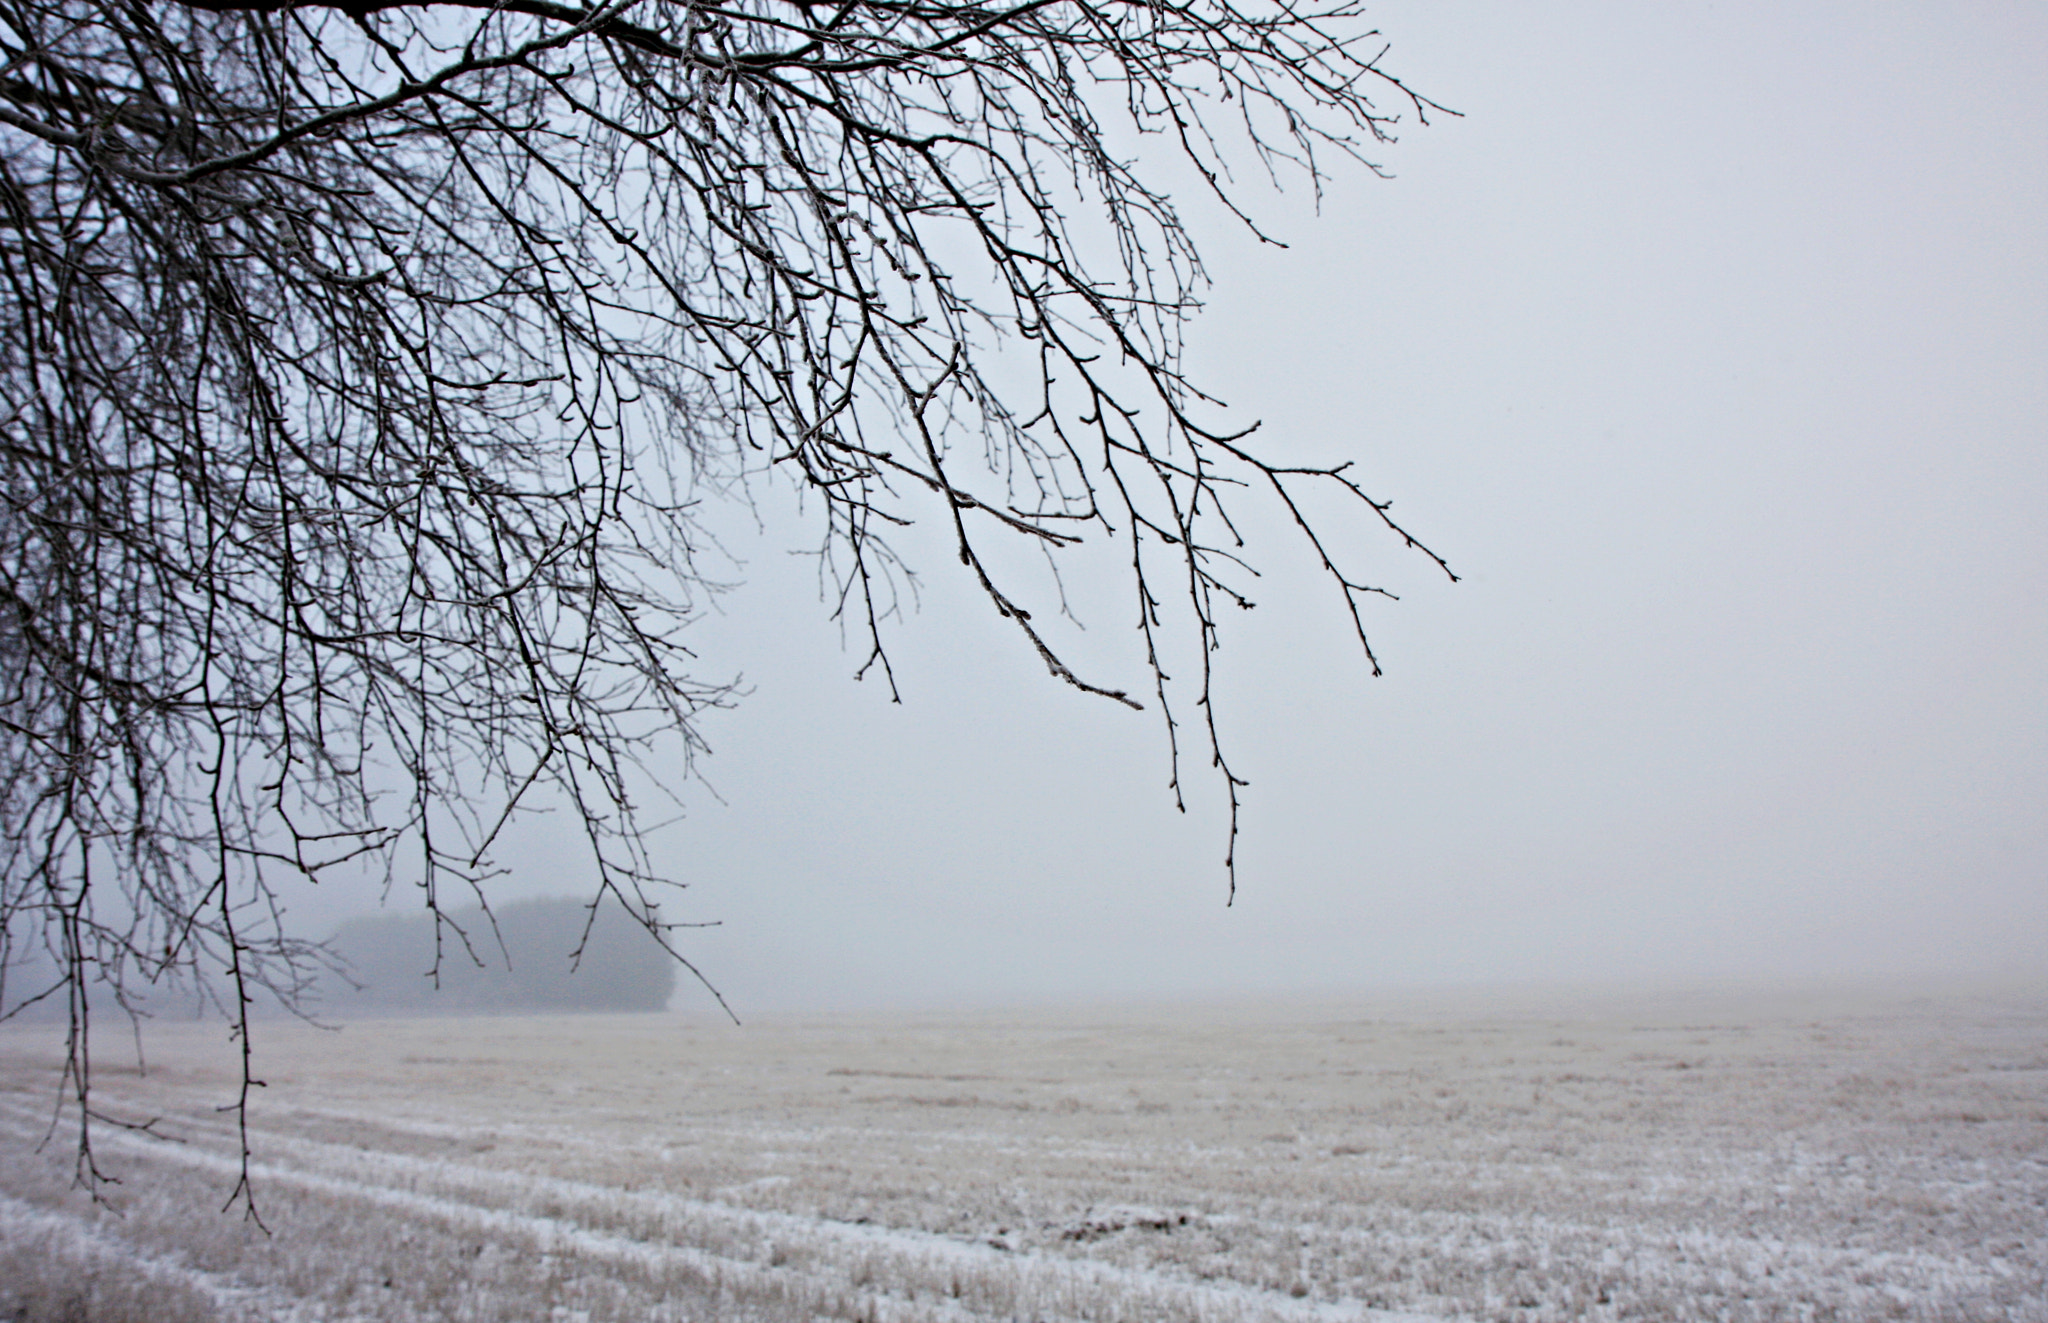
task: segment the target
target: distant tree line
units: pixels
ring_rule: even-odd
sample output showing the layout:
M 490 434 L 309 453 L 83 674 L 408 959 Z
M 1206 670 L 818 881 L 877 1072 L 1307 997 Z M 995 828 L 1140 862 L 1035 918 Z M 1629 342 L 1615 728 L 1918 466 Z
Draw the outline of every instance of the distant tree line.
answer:
M 331 979 L 319 1010 L 333 1014 L 576 1011 L 657 1011 L 665 1008 L 676 985 L 676 963 L 632 916 L 616 905 L 591 906 L 565 897 L 510 903 L 488 915 L 479 909 L 444 915 L 414 914 L 358 919 L 341 926 L 329 946 L 345 962 L 346 980 Z

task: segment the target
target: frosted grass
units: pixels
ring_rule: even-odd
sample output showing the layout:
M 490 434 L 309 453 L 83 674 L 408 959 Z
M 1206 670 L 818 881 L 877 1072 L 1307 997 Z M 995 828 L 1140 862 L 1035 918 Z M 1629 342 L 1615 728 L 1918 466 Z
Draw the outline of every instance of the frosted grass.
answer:
M 1210 1012 L 900 1019 L 721 1028 L 674 1017 L 364 1022 L 335 1033 L 268 1025 L 255 1136 L 268 1237 L 215 1210 L 233 1178 L 230 1132 L 213 1108 L 232 1065 L 212 1028 L 159 1031 L 149 1073 L 104 1076 L 111 1105 L 162 1113 L 165 1139 L 110 1135 L 105 1155 L 127 1179 L 115 1215 L 65 1191 L 62 1155 L 33 1152 L 48 1124 L 50 1047 L 24 1031 L 0 1035 L 2 1309 L 33 1298 L 60 1318 L 63 1278 L 85 1274 L 106 1298 L 84 1317 L 122 1319 L 122 1298 L 184 1299 L 190 1317 L 348 1319 L 1174 1320 L 1226 1323 L 1414 1319 L 2048 1319 L 2048 1003 L 2010 994 L 1913 1000 L 1775 995 L 1531 1006 L 1419 1001 Z

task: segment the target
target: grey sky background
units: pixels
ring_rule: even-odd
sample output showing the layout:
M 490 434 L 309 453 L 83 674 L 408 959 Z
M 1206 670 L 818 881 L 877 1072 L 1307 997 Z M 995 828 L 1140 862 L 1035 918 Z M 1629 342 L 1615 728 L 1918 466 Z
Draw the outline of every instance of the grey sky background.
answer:
M 1196 757 L 1190 815 L 1173 812 L 1158 721 L 1067 690 L 932 555 L 921 610 L 892 635 L 906 704 L 893 707 L 825 620 L 792 522 L 736 537 L 749 581 L 696 638 L 707 676 L 743 672 L 753 695 L 706 726 L 716 749 L 684 820 L 659 835 L 655 858 L 691 885 L 674 916 L 724 921 L 685 945 L 742 1013 L 1105 996 L 1171 997 L 1488 981 L 1798 977 L 1941 971 L 2037 977 L 2048 958 L 2048 5 L 1485 4 L 1402 1 L 1374 6 L 1393 70 L 1459 112 L 1379 153 L 1394 181 L 1346 173 L 1314 215 L 1305 192 L 1245 194 L 1289 249 L 1264 248 L 1210 216 L 1202 234 L 1218 285 L 1191 347 L 1194 371 L 1285 455 L 1356 459 L 1363 482 L 1467 578 L 1454 586 L 1385 538 L 1357 538 L 1371 572 L 1401 596 L 1368 619 L 1387 674 L 1369 680 L 1332 596 L 1278 524 L 1264 523 L 1265 596 L 1225 641 L 1220 711 L 1248 788 L 1237 904 L 1226 910 L 1221 806 Z M 1096 678 L 1143 688 L 1126 594 L 1079 588 L 1080 654 Z M 522 833 L 505 895 L 585 890 L 576 855 L 545 822 Z M 353 910 L 359 893 L 323 895 L 313 915 Z

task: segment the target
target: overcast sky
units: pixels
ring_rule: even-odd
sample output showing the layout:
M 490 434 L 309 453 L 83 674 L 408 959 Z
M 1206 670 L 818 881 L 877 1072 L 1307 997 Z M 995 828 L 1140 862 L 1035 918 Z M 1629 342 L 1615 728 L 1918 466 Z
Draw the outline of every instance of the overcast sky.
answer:
M 1453 586 L 1389 543 L 1364 540 L 1372 572 L 1403 596 L 1368 619 L 1387 674 L 1370 680 L 1310 565 L 1276 537 L 1260 609 L 1225 641 L 1221 710 L 1248 788 L 1236 906 L 1226 909 L 1221 808 L 1203 786 L 1186 818 L 1173 811 L 1158 721 L 1063 688 L 936 563 L 920 611 L 894 635 L 905 706 L 853 673 L 784 525 L 741 541 L 750 582 L 700 634 L 707 673 L 743 671 L 753 695 L 708 726 L 716 751 L 687 819 L 659 837 L 656 858 L 693 887 L 675 915 L 724 920 L 689 948 L 741 1011 L 1309 990 L 1501 980 L 1825 976 L 1896 970 L 2038 975 L 2048 963 L 2048 5 L 1536 4 L 1402 0 L 1373 7 L 1394 70 L 1458 112 L 1380 154 L 1396 179 L 1342 178 L 1316 216 L 1300 191 L 1259 201 L 1285 252 L 1213 225 L 1203 235 L 1218 283 L 1191 350 L 1194 369 L 1283 454 L 1358 461 L 1359 476 L 1466 577 Z M 1081 591 L 1085 654 L 1103 679 L 1144 687 L 1124 597 Z M 577 892 L 583 875 L 544 831 L 526 833 L 512 892 Z

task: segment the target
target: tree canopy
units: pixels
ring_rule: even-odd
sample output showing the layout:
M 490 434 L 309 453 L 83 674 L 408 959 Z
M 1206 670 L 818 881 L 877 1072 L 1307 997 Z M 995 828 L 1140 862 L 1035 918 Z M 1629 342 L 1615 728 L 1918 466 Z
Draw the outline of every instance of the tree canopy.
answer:
M 460 931 L 474 936 L 449 948 L 450 931 L 432 915 L 421 912 L 357 919 L 343 925 L 328 944 L 346 963 L 345 976 L 327 980 L 318 1008 L 324 1013 L 340 1015 L 558 1012 L 571 1011 L 647 1012 L 665 1009 L 676 986 L 676 961 L 613 902 L 595 908 L 569 897 L 510 902 L 488 916 L 475 907 L 449 916 Z
M 242 1026 L 259 989 L 293 1002 L 322 958 L 280 915 L 276 878 L 377 865 L 421 888 L 430 912 L 482 893 L 501 825 L 541 794 L 572 806 L 599 889 L 667 942 L 640 802 L 700 750 L 696 721 L 733 693 L 693 669 L 685 629 L 713 589 L 698 506 L 760 480 L 791 482 L 806 498 L 835 610 L 866 638 L 864 671 L 893 686 L 883 629 L 907 574 L 887 534 L 916 520 L 943 526 L 963 572 L 1060 681 L 1162 715 L 1179 783 L 1185 711 L 1229 796 L 1232 868 L 1239 793 L 1208 702 L 1222 611 L 1252 601 L 1237 503 L 1271 501 L 1306 537 L 1367 657 L 1363 572 L 1340 562 L 1301 502 L 1319 484 L 1416 548 L 1344 466 L 1293 465 L 1217 422 L 1181 365 L 1181 336 L 1206 276 L 1180 212 L 1140 158 L 1168 150 L 1238 214 L 1231 167 L 1315 180 L 1433 108 L 1380 65 L 1383 45 L 1352 0 L 940 0 L 300 2 L 296 0 L 0 0 L 0 838 L 4 942 L 55 956 L 54 982 L 0 985 L 0 1013 L 44 997 L 71 1003 L 73 1092 L 86 1125 L 88 983 L 127 994 L 167 977 L 222 975 L 222 1005 Z M 1013 540 L 1060 559 L 1085 536 L 1121 544 L 1150 691 L 1134 694 L 1068 667 L 1042 614 L 999 570 L 990 549 Z

